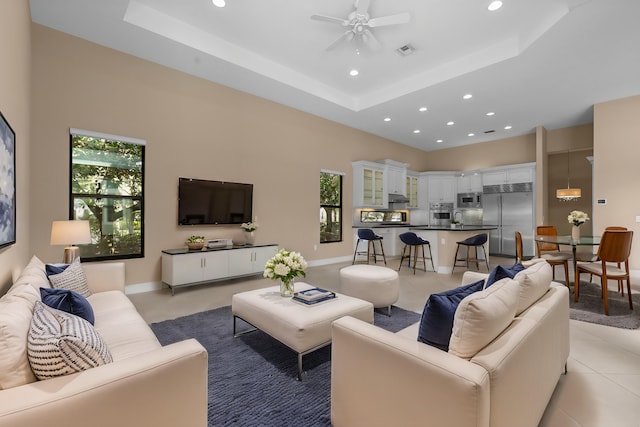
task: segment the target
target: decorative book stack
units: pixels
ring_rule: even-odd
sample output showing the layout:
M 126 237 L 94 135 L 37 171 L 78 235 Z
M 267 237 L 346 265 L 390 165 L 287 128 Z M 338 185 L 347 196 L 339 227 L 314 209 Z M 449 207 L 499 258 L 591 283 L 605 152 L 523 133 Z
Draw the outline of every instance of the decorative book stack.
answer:
M 294 301 L 309 305 L 315 304 L 332 299 L 336 297 L 335 293 L 321 288 L 312 288 L 307 290 L 296 292 L 293 297 Z

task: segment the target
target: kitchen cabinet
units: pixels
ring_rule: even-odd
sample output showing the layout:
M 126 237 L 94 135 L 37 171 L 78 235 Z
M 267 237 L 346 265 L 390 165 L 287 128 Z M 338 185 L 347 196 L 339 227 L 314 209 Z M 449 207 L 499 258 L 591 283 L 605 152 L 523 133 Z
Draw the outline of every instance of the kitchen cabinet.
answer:
M 385 191 L 385 197 L 389 194 L 395 194 L 407 196 L 406 191 L 407 164 L 394 161 L 389 159 L 377 161 L 384 165 Z
M 407 171 L 406 182 L 406 196 L 410 199 L 406 207 L 410 209 L 414 209 L 419 207 L 419 198 L 418 181 L 419 183 L 418 174 L 415 172 Z
M 455 178 L 453 174 L 429 174 L 427 180 L 427 198 L 429 202 L 449 202 L 453 203 L 455 200 Z
M 463 175 L 456 178 L 457 193 L 469 193 L 482 192 L 482 187 L 483 183 L 481 174 L 472 172 L 468 174 Z
M 353 173 L 353 203 L 354 207 L 367 207 L 386 208 L 388 196 L 385 189 L 385 180 L 384 165 L 374 162 L 358 161 L 352 163 Z
M 197 251 L 189 251 L 185 248 L 166 250 L 162 251 L 162 282 L 168 285 L 172 291 L 177 287 L 228 279 L 235 277 L 261 273 L 267 260 L 277 252 L 278 246 L 273 244 L 248 247 L 232 247 L 213 250 Z
M 514 167 L 497 170 L 485 171 L 482 175 L 482 182 L 484 186 L 489 185 L 517 184 L 520 183 L 530 183 L 535 181 L 535 164 L 522 167 Z

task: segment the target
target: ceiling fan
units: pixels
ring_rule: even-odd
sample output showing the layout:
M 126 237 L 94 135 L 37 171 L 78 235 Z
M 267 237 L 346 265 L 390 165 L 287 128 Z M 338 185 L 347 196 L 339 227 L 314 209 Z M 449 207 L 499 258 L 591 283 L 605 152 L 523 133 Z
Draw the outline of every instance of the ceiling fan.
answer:
M 338 24 L 344 27 L 350 27 L 338 39 L 328 46 L 326 50 L 332 50 L 344 41 L 349 42 L 355 39 L 359 39 L 370 48 L 375 49 L 380 48 L 380 43 L 373 34 L 371 28 L 408 23 L 410 19 L 410 13 L 402 13 L 375 18 L 371 18 L 368 12 L 370 4 L 370 0 L 355 0 L 354 10 L 345 19 L 322 15 L 312 15 L 310 19 Z

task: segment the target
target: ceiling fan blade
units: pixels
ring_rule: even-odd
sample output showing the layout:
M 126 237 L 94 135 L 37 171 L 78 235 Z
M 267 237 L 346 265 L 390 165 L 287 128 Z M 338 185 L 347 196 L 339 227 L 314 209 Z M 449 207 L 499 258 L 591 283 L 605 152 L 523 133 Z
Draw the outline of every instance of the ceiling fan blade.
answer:
M 372 50 L 376 50 L 380 49 L 382 45 L 369 29 L 365 29 L 362 34 L 362 39 L 365 44 Z
M 410 14 L 405 12 L 403 13 L 386 16 L 374 18 L 369 19 L 368 23 L 369 27 L 378 27 L 392 25 L 400 24 L 404 24 L 409 22 L 411 17 Z
M 343 26 L 347 26 L 349 25 L 349 21 L 345 19 L 333 17 L 322 15 L 313 15 L 310 17 L 312 20 L 325 21 L 323 22 L 335 23 Z
M 356 0 L 355 3 L 356 10 L 356 14 L 361 15 L 366 15 L 368 11 L 370 4 L 370 0 Z
M 354 39 L 354 33 L 352 30 L 348 30 L 330 45 L 325 49 L 328 51 L 332 50 L 335 48 L 339 45 L 344 41 L 348 42 Z

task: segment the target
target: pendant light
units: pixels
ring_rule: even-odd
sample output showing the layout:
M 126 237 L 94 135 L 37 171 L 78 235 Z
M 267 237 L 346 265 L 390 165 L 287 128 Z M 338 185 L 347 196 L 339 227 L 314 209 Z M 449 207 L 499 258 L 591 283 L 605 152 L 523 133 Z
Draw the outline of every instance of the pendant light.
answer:
M 567 188 L 557 189 L 556 192 L 556 197 L 561 201 L 575 201 L 581 197 L 581 188 L 571 188 L 569 178 L 570 180 L 570 171 L 569 167 L 570 153 L 568 150 L 567 155 Z

